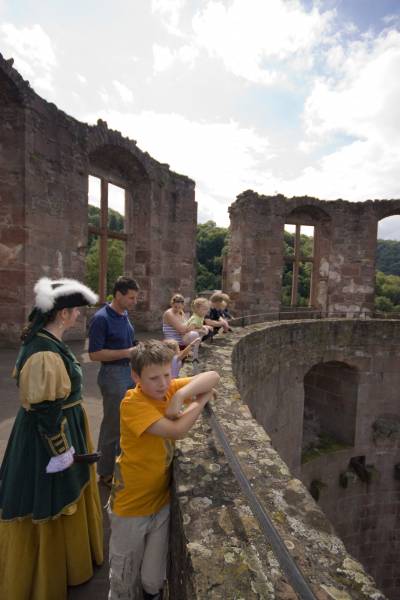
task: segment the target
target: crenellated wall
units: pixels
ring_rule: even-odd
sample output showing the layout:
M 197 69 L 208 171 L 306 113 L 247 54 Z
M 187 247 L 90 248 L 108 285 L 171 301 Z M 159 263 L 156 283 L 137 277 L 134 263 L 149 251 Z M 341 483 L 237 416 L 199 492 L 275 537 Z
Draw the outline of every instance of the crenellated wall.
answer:
M 172 292 L 179 291 L 188 296 L 193 295 L 195 276 L 195 247 L 197 212 L 193 180 L 172 172 L 166 164 L 161 164 L 140 149 L 135 142 L 108 128 L 107 123 L 101 120 L 94 126 L 80 123 L 37 95 L 12 66 L 12 60 L 7 61 L 0 55 L 0 323 L 0 345 L 17 342 L 18 333 L 31 309 L 33 283 L 41 276 L 85 278 L 85 260 L 88 242 L 88 176 L 93 175 L 124 188 L 126 193 L 126 250 L 124 271 L 139 281 L 142 292 L 133 316 L 145 329 L 157 329 Z M 84 321 L 75 333 L 84 337 Z
M 375 576 L 378 585 L 391 600 L 400 599 L 399 576 L 397 564 L 400 504 L 400 483 L 396 466 L 399 461 L 400 409 L 398 405 L 400 346 L 400 322 L 332 320 L 287 322 L 253 325 L 215 339 L 212 345 L 201 349 L 204 368 L 217 368 L 222 378 L 218 398 L 212 406 L 252 487 L 319 600 L 384 599 L 357 559 Z M 173 599 L 275 598 L 280 600 L 297 598 L 265 539 L 233 475 L 207 418 L 203 417 L 189 437 L 179 442 L 174 474 L 174 502 L 170 583 Z M 310 432 L 321 435 L 329 422 L 322 419 L 325 404 L 312 404 L 310 388 L 319 390 L 327 402 L 338 402 L 337 419 L 353 420 L 353 426 L 347 429 L 345 439 L 322 449 L 314 442 L 314 454 L 309 452 L 307 464 L 301 464 L 303 434 L 311 424 L 319 426 Z M 303 420 L 305 402 L 311 414 L 320 411 L 309 424 Z M 352 458 L 365 456 L 364 465 L 349 466 Z M 318 504 L 306 489 L 311 488 Z M 353 405 L 347 412 L 346 401 Z

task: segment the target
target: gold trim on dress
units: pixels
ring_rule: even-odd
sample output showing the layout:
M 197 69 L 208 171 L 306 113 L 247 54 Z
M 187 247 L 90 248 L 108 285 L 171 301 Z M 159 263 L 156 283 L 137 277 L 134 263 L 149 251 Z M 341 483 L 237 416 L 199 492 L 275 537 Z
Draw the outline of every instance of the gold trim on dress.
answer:
M 51 452 L 55 456 L 62 454 L 68 450 L 70 446 L 67 438 L 64 432 L 67 421 L 65 417 L 61 423 L 61 431 L 55 435 L 51 436 L 45 434 L 44 436 L 49 446 Z

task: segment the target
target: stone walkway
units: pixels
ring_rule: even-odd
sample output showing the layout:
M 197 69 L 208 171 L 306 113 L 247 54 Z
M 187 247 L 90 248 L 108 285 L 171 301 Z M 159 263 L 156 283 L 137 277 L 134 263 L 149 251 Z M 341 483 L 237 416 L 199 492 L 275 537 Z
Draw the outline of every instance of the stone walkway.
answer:
M 17 389 L 14 380 L 11 376 L 16 356 L 18 350 L 0 350 L 0 459 L 2 459 L 19 404 Z M 91 362 L 86 351 L 86 344 L 82 342 L 70 342 L 70 346 L 83 367 L 84 381 L 84 398 L 94 444 L 96 445 L 98 437 L 102 414 L 102 406 L 100 393 L 96 383 L 98 368 L 98 364 Z M 88 583 L 69 589 L 68 600 L 106 600 L 108 593 L 108 540 L 109 536 L 108 519 L 104 511 L 105 543 L 105 560 L 102 567 L 96 569 L 95 575 Z M 107 503 L 107 489 L 100 486 L 100 492 L 103 506 Z M 159 337 L 153 332 L 152 334 L 142 333 L 138 335 L 139 339 Z

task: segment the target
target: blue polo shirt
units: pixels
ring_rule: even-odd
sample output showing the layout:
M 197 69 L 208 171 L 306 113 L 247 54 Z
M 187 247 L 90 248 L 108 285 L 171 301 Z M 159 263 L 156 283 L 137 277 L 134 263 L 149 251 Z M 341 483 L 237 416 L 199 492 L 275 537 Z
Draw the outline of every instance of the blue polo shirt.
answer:
M 89 332 L 89 353 L 96 352 L 105 349 L 119 350 L 132 347 L 134 343 L 134 329 L 128 317 L 127 310 L 122 314 L 117 313 L 108 303 L 95 313 L 90 323 Z M 108 361 L 102 364 L 113 365 L 129 365 L 129 359 L 126 358 L 113 361 Z

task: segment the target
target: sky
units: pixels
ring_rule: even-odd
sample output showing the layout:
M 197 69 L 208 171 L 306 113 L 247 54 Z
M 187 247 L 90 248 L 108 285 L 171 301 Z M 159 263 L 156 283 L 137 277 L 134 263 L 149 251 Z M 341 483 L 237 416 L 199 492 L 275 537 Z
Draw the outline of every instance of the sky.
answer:
M 0 0 L 0 51 L 6 59 L 14 57 L 14 66 L 39 94 L 82 122 L 95 123 L 100 118 L 137 142 L 139 147 L 172 169 L 195 179 L 199 221 L 214 220 L 219 226 L 229 225 L 228 208 L 239 193 L 251 188 L 261 194 L 308 195 L 331 201 L 340 198 L 352 201 L 400 198 L 400 0 L 112 0 Z M 400 217 L 393 217 L 380 222 L 379 238 L 400 239 Z

